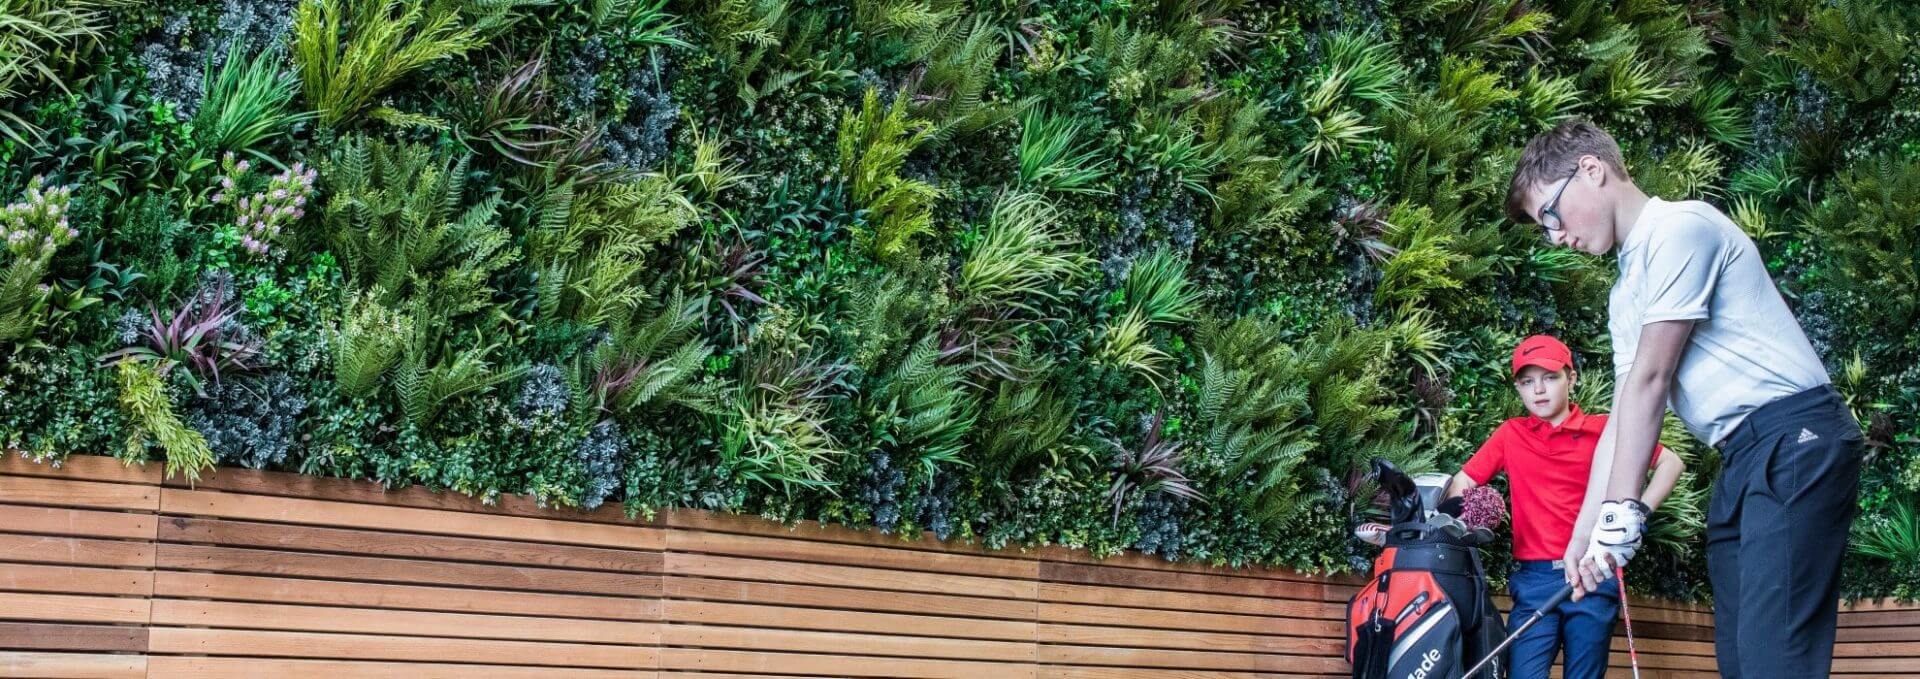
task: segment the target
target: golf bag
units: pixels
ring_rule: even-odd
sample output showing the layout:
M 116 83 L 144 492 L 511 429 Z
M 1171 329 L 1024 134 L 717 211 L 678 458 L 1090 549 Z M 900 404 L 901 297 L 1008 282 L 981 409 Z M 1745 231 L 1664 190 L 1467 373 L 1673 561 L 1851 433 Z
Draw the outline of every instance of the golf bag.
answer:
M 1489 593 L 1476 546 L 1491 536 L 1486 530 L 1466 532 L 1456 518 L 1435 510 L 1445 492 L 1446 477 L 1411 479 L 1385 460 L 1375 460 L 1374 469 L 1390 500 L 1391 523 L 1384 550 L 1375 560 L 1372 579 L 1350 601 L 1348 608 L 1349 639 L 1346 653 L 1354 679 L 1459 679 L 1506 637 L 1505 625 Z M 1476 677 L 1500 679 L 1506 676 L 1507 663 L 1499 657 Z

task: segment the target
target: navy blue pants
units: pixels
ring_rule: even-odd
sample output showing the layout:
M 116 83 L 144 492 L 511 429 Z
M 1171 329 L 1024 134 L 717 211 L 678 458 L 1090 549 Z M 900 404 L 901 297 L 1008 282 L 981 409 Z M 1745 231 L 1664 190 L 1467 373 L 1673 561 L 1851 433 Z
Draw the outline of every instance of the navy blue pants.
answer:
M 1594 592 L 1577 601 L 1568 600 L 1517 639 L 1510 648 L 1511 679 L 1548 679 L 1557 655 L 1564 649 L 1566 656 L 1564 674 L 1565 679 L 1602 679 L 1608 667 L 1611 640 L 1619 606 L 1618 583 L 1610 577 Z M 1509 589 L 1515 604 L 1508 621 L 1508 630 L 1515 629 L 1564 586 L 1566 581 L 1561 571 L 1553 567 L 1551 561 L 1519 561 L 1510 578 Z
M 1864 444 L 1861 429 L 1838 393 L 1828 385 L 1774 401 L 1754 411 L 1719 444 L 1724 468 L 1712 491 L 1707 526 L 1709 572 L 1714 592 L 1715 640 L 1720 674 L 1727 679 L 1758 679 L 1827 677 L 1835 635 L 1840 568 L 1855 511 Z

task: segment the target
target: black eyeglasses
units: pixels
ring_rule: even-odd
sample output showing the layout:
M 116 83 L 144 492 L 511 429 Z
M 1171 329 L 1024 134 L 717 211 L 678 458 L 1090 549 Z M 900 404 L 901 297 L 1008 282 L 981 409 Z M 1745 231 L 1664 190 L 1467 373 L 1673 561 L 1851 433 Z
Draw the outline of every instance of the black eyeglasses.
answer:
M 1578 165 L 1563 181 L 1552 197 L 1541 210 L 1539 216 L 1539 222 L 1543 229 L 1549 232 L 1554 232 L 1562 230 L 1563 226 L 1561 218 L 1557 212 L 1558 204 L 1565 190 L 1577 175 L 1579 169 Z

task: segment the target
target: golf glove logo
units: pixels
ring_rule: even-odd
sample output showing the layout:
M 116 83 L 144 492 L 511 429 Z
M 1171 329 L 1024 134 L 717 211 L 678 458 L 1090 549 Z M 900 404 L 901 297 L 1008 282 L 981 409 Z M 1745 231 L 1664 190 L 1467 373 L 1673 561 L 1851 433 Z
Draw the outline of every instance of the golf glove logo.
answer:
M 1583 560 L 1597 562 L 1602 554 L 1611 558 L 1610 567 L 1623 567 L 1637 552 L 1641 545 L 1645 523 L 1650 512 L 1646 505 L 1632 498 L 1602 502 L 1599 518 L 1592 532 L 1588 549 Z

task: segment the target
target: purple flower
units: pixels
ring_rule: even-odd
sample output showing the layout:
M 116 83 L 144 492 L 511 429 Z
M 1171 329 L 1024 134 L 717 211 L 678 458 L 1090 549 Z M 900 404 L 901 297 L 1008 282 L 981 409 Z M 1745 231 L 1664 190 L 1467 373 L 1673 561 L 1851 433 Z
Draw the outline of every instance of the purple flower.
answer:
M 242 160 L 235 165 L 236 172 L 241 173 L 247 172 L 250 168 L 250 161 Z
M 1504 499 L 1497 490 L 1489 486 L 1480 486 L 1466 492 L 1463 496 L 1463 510 L 1460 518 L 1467 526 L 1475 528 L 1484 527 L 1491 529 L 1498 527 L 1506 521 L 1507 513 Z

